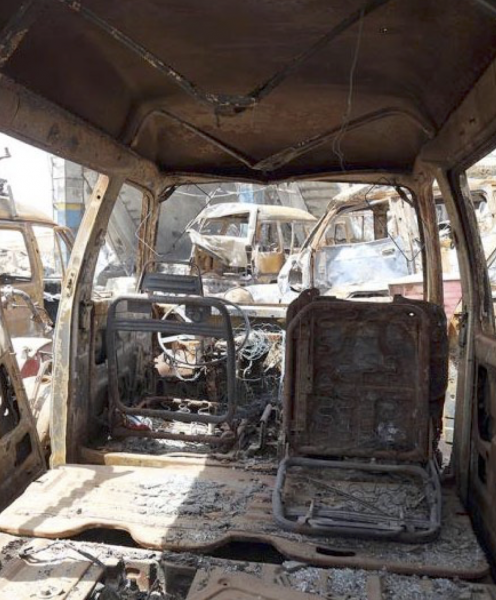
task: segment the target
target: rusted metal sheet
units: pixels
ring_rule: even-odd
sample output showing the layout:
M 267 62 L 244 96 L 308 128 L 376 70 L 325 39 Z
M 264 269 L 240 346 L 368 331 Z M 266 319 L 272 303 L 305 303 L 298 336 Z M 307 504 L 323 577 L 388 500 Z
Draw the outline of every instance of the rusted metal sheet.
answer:
M 270 584 L 250 575 L 234 574 L 232 575 L 222 575 L 216 579 L 212 578 L 204 589 L 188 596 L 187 600 L 310 600 L 324 597 L 304 593 L 289 589 L 280 585 Z
M 274 484 L 274 476 L 227 465 L 211 465 L 204 460 L 168 459 L 166 468 L 144 468 L 132 463 L 126 466 L 66 466 L 51 470 L 28 489 L 23 496 L 0 515 L 0 530 L 15 534 L 61 539 L 95 527 L 127 530 L 139 545 L 149 548 L 185 552 L 211 553 L 230 542 L 242 542 L 249 548 L 252 544 L 267 543 L 290 560 L 297 560 L 317 566 L 351 567 L 372 570 L 386 569 L 395 573 L 476 579 L 484 577 L 488 570 L 487 560 L 471 528 L 470 519 L 451 490 L 443 497 L 445 526 L 438 540 L 412 547 L 392 540 L 386 544 L 382 541 L 325 537 L 318 540 L 305 535 L 296 537 L 275 525 L 271 513 L 271 494 Z M 309 503 L 312 493 L 303 487 L 299 492 L 299 503 Z
M 23 387 L 3 315 L 3 311 L 0 304 L 0 460 L 0 509 L 4 508 L 15 498 L 39 475 L 45 471 L 45 465 L 33 418 L 31 414 L 25 391 Z
M 69 112 L 39 96 L 3 75 L 0 79 L 0 127 L 3 132 L 47 151 L 52 151 L 74 161 L 100 172 L 125 173 L 128 180 L 151 190 L 164 187 L 168 184 L 163 181 L 156 166 L 146 160 L 141 159 L 132 152 Z
M 201 593 L 216 592 L 215 586 L 221 582 L 223 588 L 234 594 L 256 592 L 263 597 L 292 598 L 295 593 L 312 598 L 359 598 L 365 600 L 378 600 L 401 596 L 406 600 L 414 600 L 420 597 L 434 597 L 438 600 L 471 597 L 483 600 L 493 600 L 495 586 L 466 580 L 399 575 L 383 570 L 367 571 L 363 569 L 335 568 L 320 568 L 295 560 L 286 560 L 282 564 L 253 562 L 260 552 L 253 547 L 250 560 L 234 560 L 196 554 L 161 552 L 81 541 L 67 540 L 52 541 L 15 538 L 0 533 L 1 581 L 18 587 L 9 590 L 8 598 L 19 597 L 19 592 L 26 590 L 26 597 L 32 597 L 34 591 L 41 592 L 40 597 L 60 597 L 66 600 L 83 600 L 96 594 L 114 597 L 123 595 L 130 600 L 138 600 L 147 595 L 166 595 L 175 600 L 189 600 Z M 91 564 L 79 579 L 81 564 Z M 23 585 L 29 581 L 31 586 L 28 591 Z
M 197 101 L 213 108 L 221 114 L 232 115 L 238 114 L 249 108 L 252 108 L 287 79 L 291 75 L 306 61 L 357 22 L 391 0 L 369 0 L 359 10 L 355 10 L 316 42 L 295 57 L 266 81 L 258 85 L 248 95 L 234 95 L 213 93 L 202 89 L 151 52 L 133 40 L 118 29 L 105 22 L 102 18 L 79 2 L 72 0 L 59 0 L 79 15 L 104 31 L 123 45 L 136 54 L 152 67 L 158 70 Z
M 139 13 L 131 2 L 50 1 L 46 16 L 28 28 L 17 25 L 24 37 L 23 44 L 6 43 L 4 73 L 76 115 L 120 144 L 123 162 L 131 144 L 140 159 L 150 159 L 173 177 L 187 171 L 193 176 L 204 175 L 259 179 L 334 172 L 339 167 L 342 144 L 348 169 L 368 171 L 371 165 L 393 171 L 410 170 L 422 145 L 434 135 L 473 84 L 494 54 L 494 33 L 482 7 L 466 1 L 455 9 L 449 2 L 392 3 L 387 0 L 369 0 L 348 5 L 303 2 L 291 10 L 270 1 L 246 13 L 229 4 L 220 12 L 204 12 L 201 2 L 189 2 L 187 31 L 203 43 L 204 55 L 216 58 L 217 69 L 209 69 L 209 61 L 198 61 L 192 52 L 181 11 L 171 5 L 157 10 L 151 1 L 141 3 Z M 432 48 L 440 45 L 439 37 L 426 23 L 444 22 L 443 44 L 450 49 L 430 86 L 421 85 L 431 62 Z M 76 137 L 70 145 L 53 133 L 49 139 L 29 132 L 38 145 L 65 147 L 67 153 L 93 158 Z M 6 28 L 5 37 L 17 40 L 16 24 L 24 12 L 8 2 L 0 11 L 0 25 Z M 75 86 L 65 86 L 67 63 L 62 56 L 73 55 Z M 350 75 L 353 86 L 353 120 L 348 105 Z M 225 24 L 228 20 L 238 35 L 226 39 Z M 55 79 L 33 65 L 39 63 L 49 65 Z M 350 47 L 355 48 L 359 69 L 352 67 Z M 381 64 L 381 85 L 377 84 L 377 64 Z M 18 135 L 27 134 L 26 128 L 17 123 Z M 378 136 L 382 142 L 374 148 L 370 141 Z M 260 136 L 258 116 L 265 132 Z M 460 75 L 451 77 L 455 67 Z M 84 100 L 81 89 L 88 90 Z
M 85 600 L 92 591 L 103 572 L 102 568 L 97 566 L 90 560 L 78 560 L 70 559 L 57 561 L 53 559 L 47 562 L 40 561 L 36 564 L 30 564 L 20 558 L 12 561 L 0 571 L 0 598 L 15 598 L 19 600 L 26 600 L 30 598 L 57 598 L 61 600 Z
M 0 68 L 3 68 L 22 42 L 27 34 L 31 26 L 40 15 L 47 3 L 42 0 L 24 0 L 16 11 L 0 32 Z
M 435 576 L 461 577 L 470 579 L 483 577 L 487 570 L 487 562 L 471 528 L 470 520 L 452 493 L 444 496 L 446 529 L 442 531 L 439 540 L 410 548 L 402 543 L 331 538 L 313 539 L 305 535 L 294 540 L 294 534 L 283 531 L 274 524 L 270 510 L 270 496 L 274 482 L 273 476 L 225 466 L 207 466 L 201 460 L 194 464 L 179 460 L 176 464 L 170 460 L 167 469 L 121 466 L 82 466 L 60 467 L 49 472 L 29 488 L 25 494 L 0 515 L 0 529 L 14 534 L 53 538 L 70 537 L 80 532 L 97 527 L 127 530 L 139 544 L 145 547 L 183 552 L 196 551 L 206 553 L 232 541 L 269 544 L 288 558 L 323 566 L 345 566 L 388 571 L 407 574 L 420 573 Z M 302 503 L 311 498 L 304 488 L 300 493 Z M 460 539 L 464 539 L 464 550 L 459 550 Z

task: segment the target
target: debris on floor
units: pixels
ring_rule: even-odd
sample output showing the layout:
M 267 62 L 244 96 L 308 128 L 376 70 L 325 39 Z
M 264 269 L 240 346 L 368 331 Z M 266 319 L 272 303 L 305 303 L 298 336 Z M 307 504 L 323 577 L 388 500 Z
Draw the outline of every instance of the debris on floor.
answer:
M 71 592 L 66 598 L 87 598 L 94 600 L 186 600 L 197 598 L 197 593 L 211 589 L 221 578 L 231 582 L 239 575 L 254 577 L 265 589 L 276 590 L 280 588 L 277 598 L 285 600 L 298 593 L 328 600 L 494 600 L 494 587 L 478 581 L 464 581 L 457 578 L 435 578 L 419 575 L 400 575 L 381 570 L 376 571 L 347 568 L 321 568 L 290 559 L 269 561 L 263 550 L 254 555 L 259 562 L 221 558 L 204 553 L 184 553 L 151 551 L 142 548 L 74 540 L 44 540 L 28 538 L 15 538 L 3 535 L 0 557 L 0 595 L 12 583 L 4 577 L 6 572 L 22 578 L 41 572 L 45 575 L 39 582 L 41 593 L 55 592 L 50 575 L 58 575 L 57 584 L 63 588 L 62 592 Z M 45 595 L 39 597 L 58 597 Z

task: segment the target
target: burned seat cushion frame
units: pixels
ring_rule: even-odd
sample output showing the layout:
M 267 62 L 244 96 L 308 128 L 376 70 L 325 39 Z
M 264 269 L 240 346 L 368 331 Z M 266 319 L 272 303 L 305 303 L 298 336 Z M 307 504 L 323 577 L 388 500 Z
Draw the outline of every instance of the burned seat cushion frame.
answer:
M 429 406 L 430 345 L 429 316 L 422 304 L 396 300 L 389 304 L 338 300 L 320 296 L 313 290 L 301 295 L 288 309 L 284 398 L 284 428 L 287 456 L 280 464 L 273 499 L 273 517 L 282 528 L 303 534 L 352 536 L 393 539 L 406 542 L 429 541 L 439 533 L 441 518 L 441 492 L 438 469 L 432 458 Z M 423 516 L 399 513 L 396 517 L 379 510 L 363 510 L 365 502 L 334 485 L 326 485 L 335 495 L 349 498 L 345 509 L 316 508 L 312 500 L 307 511 L 289 505 L 285 492 L 291 472 L 306 470 L 319 475 L 327 469 L 334 474 L 353 472 L 367 482 L 375 477 L 413 480 L 417 481 L 426 504 Z
M 119 297 L 110 305 L 107 324 L 108 367 L 109 400 L 111 433 L 117 436 L 128 435 L 215 444 L 223 443 L 220 436 L 195 434 L 180 434 L 161 431 L 154 432 L 138 430 L 131 431 L 119 426 L 116 419 L 117 414 L 159 418 L 169 421 L 178 421 L 186 423 L 199 422 L 209 424 L 232 423 L 236 410 L 236 393 L 235 348 L 229 311 L 224 302 L 219 299 L 202 297 L 148 296 L 142 294 Z M 148 408 L 126 405 L 121 398 L 119 381 L 117 336 L 122 332 L 161 333 L 167 335 L 187 335 L 225 340 L 226 346 L 225 362 L 226 366 L 226 411 L 221 414 L 205 414 L 187 413 L 164 409 Z M 166 305 L 185 305 L 187 309 L 196 310 L 199 317 L 198 321 L 178 322 L 166 320 L 154 316 L 154 309 L 158 301 Z M 214 309 L 219 317 L 218 321 L 212 323 L 208 318 Z M 121 316 L 131 313 L 133 317 Z

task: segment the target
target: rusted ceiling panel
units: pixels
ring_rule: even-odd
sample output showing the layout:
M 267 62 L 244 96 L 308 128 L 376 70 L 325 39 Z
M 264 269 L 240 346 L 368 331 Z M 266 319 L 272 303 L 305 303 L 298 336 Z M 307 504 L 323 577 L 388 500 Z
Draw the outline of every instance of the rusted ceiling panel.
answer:
M 307 0 L 280 3 L 272 0 L 235 2 L 221 0 L 207 4 L 198 0 L 186 0 L 163 3 L 145 0 L 138 4 L 129 0 L 35 0 L 21 4 L 8 0 L 0 5 L 0 60 L 5 74 L 34 92 L 75 114 L 170 173 L 179 171 L 264 180 L 341 170 L 387 169 L 409 171 L 420 149 L 437 131 L 496 54 L 496 28 L 483 3 L 466 0 L 354 0 L 350 2 Z

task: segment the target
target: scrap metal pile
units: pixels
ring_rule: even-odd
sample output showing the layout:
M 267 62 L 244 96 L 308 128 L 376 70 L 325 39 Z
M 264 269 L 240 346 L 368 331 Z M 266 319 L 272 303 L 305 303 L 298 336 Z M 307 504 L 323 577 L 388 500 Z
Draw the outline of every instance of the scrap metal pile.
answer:
M 308 600 L 319 598 L 331 600 L 464 600 L 470 599 L 489 600 L 494 599 L 493 586 L 482 583 L 438 577 L 432 578 L 373 570 L 342 568 L 320 568 L 293 560 L 284 560 L 271 564 L 188 553 L 157 552 L 78 541 L 36 541 L 14 537 L 0 552 L 0 562 L 3 568 L 0 578 L 0 593 L 6 597 L 17 597 L 21 585 L 34 597 L 55 597 L 64 593 L 71 597 L 93 600 L 203 600 L 215 598 L 253 598 L 291 600 Z

